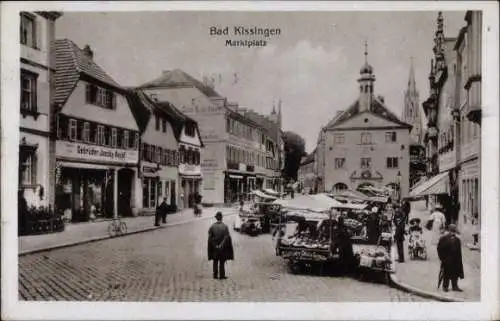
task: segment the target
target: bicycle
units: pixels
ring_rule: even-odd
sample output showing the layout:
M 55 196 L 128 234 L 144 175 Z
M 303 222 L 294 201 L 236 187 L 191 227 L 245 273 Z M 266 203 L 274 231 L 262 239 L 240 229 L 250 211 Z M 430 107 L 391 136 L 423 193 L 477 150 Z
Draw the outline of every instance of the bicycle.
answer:
M 127 227 L 126 223 L 119 218 L 113 218 L 110 222 L 108 226 L 108 232 L 111 237 L 120 236 L 121 236 L 127 233 Z

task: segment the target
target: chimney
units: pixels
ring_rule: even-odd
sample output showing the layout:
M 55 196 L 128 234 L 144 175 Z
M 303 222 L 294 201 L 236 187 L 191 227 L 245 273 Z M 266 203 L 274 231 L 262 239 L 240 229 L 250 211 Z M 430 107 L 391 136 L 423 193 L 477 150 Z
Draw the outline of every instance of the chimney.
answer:
M 83 51 L 85 55 L 85 56 L 92 60 L 93 60 L 94 55 L 93 52 L 88 44 L 84 47 Z

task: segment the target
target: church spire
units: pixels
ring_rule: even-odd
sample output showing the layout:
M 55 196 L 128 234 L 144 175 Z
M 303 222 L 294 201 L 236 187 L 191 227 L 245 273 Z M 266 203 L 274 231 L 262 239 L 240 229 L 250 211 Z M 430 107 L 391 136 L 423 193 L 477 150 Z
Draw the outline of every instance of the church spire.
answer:
M 408 84 L 408 90 L 414 92 L 416 92 L 416 88 L 415 75 L 414 68 L 413 57 L 411 57 L 410 60 L 410 68 Z

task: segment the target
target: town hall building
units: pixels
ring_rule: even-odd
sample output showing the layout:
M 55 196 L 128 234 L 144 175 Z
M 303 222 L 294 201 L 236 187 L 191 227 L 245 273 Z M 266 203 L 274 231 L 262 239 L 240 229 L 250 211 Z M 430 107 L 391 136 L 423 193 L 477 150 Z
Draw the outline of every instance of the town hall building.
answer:
M 358 99 L 343 112 L 339 112 L 333 120 L 322 129 L 322 145 L 318 146 L 317 155 L 323 155 L 324 160 L 317 160 L 323 164 L 322 180 L 324 183 L 323 190 L 336 192 L 345 189 L 357 190 L 371 186 L 379 188 L 388 187 L 393 191 L 393 196 L 398 199 L 407 195 L 409 188 L 409 156 L 410 134 L 412 126 L 402 121 L 386 108 L 384 100 L 381 96 L 376 97 L 374 93 L 375 76 L 372 68 L 367 61 L 367 53 L 365 49 L 365 63 L 360 71 L 360 76 L 358 80 L 360 93 Z

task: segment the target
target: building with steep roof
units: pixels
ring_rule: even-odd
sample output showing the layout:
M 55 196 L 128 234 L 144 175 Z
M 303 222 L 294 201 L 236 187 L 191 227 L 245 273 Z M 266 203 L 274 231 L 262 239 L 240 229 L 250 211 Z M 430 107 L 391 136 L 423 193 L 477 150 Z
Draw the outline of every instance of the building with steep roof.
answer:
M 280 180 L 279 143 L 275 138 L 280 135 L 277 127 L 272 125 L 271 120 L 265 120 L 258 114 L 239 108 L 238 104 L 228 102 L 226 98 L 220 95 L 210 86 L 203 83 L 181 70 L 164 71 L 158 78 L 137 87 L 159 102 L 168 101 L 185 114 L 193 119 L 198 123 L 204 146 L 201 158 L 201 167 L 203 178 L 202 195 L 204 203 L 223 203 L 232 202 L 242 198 L 246 198 L 250 191 L 259 188 L 271 188 L 280 189 Z
M 54 199 L 54 187 L 52 183 L 54 175 L 53 165 L 50 156 L 51 144 L 50 139 L 52 106 L 51 101 L 54 92 L 51 82 L 54 71 L 54 66 L 51 60 L 51 43 L 54 38 L 55 22 L 63 13 L 55 12 L 20 12 L 20 89 L 19 166 L 18 170 L 19 184 L 19 190 L 22 191 L 29 206 L 42 206 L 53 205 Z
M 323 163 L 320 175 L 324 175 L 322 188 L 327 191 L 337 191 L 349 188 L 354 190 L 366 186 L 382 187 L 389 186 L 395 191 L 394 197 L 399 197 L 407 195 L 409 187 L 409 150 L 411 125 L 401 120 L 385 106 L 385 102 L 382 96 L 375 96 L 374 91 L 375 76 L 373 67 L 369 65 L 365 47 L 365 62 L 360 71 L 360 77 L 358 81 L 360 93 L 358 99 L 345 110 L 337 113 L 333 119 L 322 129 L 318 140 L 321 144 L 316 153 L 320 158 L 318 164 Z
M 179 146 L 177 138 L 181 129 L 179 123 L 179 119 L 173 116 L 158 105 L 142 92 L 138 90 L 136 91 L 130 91 L 127 96 L 129 104 L 137 122 L 139 128 L 140 138 L 140 152 L 138 166 L 138 170 L 141 181 L 142 189 L 137 189 L 137 197 L 142 200 L 141 209 L 141 213 L 146 214 L 154 214 L 157 206 L 165 199 L 167 204 L 171 206 L 172 210 L 176 209 L 178 202 L 177 192 L 178 186 Z
M 73 221 L 85 221 L 99 216 L 106 217 L 128 216 L 136 214 L 142 206 L 141 183 L 137 165 L 139 157 L 139 128 L 130 107 L 126 90 L 93 61 L 94 54 L 88 45 L 83 50 L 67 38 L 53 41 L 55 72 L 54 82 L 56 87 L 53 101 L 54 109 L 54 123 L 56 180 L 55 206 L 64 212 L 66 219 Z
M 316 158 L 317 148 L 308 155 L 303 157 L 300 164 L 298 171 L 297 180 L 299 186 L 299 190 L 306 194 L 313 193 L 317 192 L 316 187 L 316 180 L 317 182 L 316 175 L 317 171 L 316 166 Z

